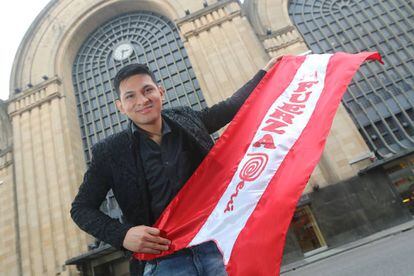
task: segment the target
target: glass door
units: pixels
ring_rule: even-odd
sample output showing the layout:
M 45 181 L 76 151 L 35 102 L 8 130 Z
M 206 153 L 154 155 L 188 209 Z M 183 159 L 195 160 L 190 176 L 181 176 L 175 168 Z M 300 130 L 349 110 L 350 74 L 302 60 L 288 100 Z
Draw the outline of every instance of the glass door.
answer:
M 291 226 L 294 233 L 305 257 L 315 254 L 326 249 L 327 248 L 326 243 L 321 232 L 313 215 L 311 209 L 309 205 L 305 205 L 297 208 L 292 219 Z

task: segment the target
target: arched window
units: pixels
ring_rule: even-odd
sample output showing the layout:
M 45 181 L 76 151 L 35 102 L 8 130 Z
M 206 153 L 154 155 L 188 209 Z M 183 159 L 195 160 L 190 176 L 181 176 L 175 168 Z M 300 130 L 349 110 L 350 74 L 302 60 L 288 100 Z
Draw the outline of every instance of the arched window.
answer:
M 73 80 L 83 144 L 87 162 L 89 162 L 91 155 L 90 148 L 98 141 L 127 127 L 127 118 L 118 112 L 113 101 L 117 96 L 112 86 L 112 80 L 118 70 L 127 64 L 139 62 L 147 64 L 154 73 L 158 81 L 164 86 L 166 93 L 164 107 L 172 107 L 180 105 L 187 105 L 197 110 L 207 106 L 186 52 L 175 25 L 167 18 L 152 12 L 143 11 L 124 15 L 112 19 L 95 30 L 84 43 L 77 54 L 73 67 Z
M 358 127 L 367 143 L 379 158 L 386 158 L 398 153 L 414 149 L 414 75 L 414 6 L 412 1 L 392 0 L 388 1 L 366 0 L 317 0 L 313 1 L 299 0 L 291 0 L 289 8 L 290 17 L 301 33 L 310 49 L 315 53 L 322 53 L 343 51 L 356 53 L 362 51 L 379 51 L 384 59 L 385 65 L 371 63 L 364 65 L 355 77 L 343 99 L 343 103 Z

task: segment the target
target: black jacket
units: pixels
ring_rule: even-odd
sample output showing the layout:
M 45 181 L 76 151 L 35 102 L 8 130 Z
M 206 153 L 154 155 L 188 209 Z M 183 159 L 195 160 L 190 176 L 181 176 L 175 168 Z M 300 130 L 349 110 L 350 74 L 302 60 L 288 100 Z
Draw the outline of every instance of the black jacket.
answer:
M 135 225 L 151 225 L 147 185 L 142 165 L 137 153 L 137 142 L 129 128 L 119 133 L 114 134 L 93 146 L 92 151 L 93 157 L 77 194 L 72 204 L 71 215 L 76 224 L 83 230 L 97 238 L 121 250 L 123 241 L 128 230 Z M 199 149 L 203 155 L 207 154 L 214 144 L 209 134 L 218 130 L 230 122 L 244 102 L 266 73 L 262 69 L 247 83 L 228 99 L 202 111 L 195 111 L 188 107 L 183 107 L 166 110 L 162 112 L 162 116 L 170 122 L 183 130 Z M 99 208 L 107 193 L 111 188 L 125 218 L 125 223 L 120 223 L 117 219 L 113 219 L 101 212 Z

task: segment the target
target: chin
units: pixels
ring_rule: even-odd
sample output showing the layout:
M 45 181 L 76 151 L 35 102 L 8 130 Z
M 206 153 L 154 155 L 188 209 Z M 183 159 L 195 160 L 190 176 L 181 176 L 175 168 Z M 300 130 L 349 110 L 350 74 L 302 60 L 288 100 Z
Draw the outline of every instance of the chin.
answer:
M 132 120 L 135 124 L 142 125 L 151 125 L 156 123 L 158 119 L 158 117 L 154 118 L 142 118 L 132 119 Z

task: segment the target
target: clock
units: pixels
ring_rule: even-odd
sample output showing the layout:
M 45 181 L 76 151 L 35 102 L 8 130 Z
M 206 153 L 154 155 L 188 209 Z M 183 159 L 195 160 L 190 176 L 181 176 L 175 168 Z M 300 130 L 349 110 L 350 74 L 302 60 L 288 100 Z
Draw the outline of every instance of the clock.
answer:
M 129 57 L 130 57 L 133 52 L 133 46 L 129 43 L 121 43 L 123 44 L 119 44 L 115 49 L 113 53 L 113 58 L 118 61 L 121 61 Z

